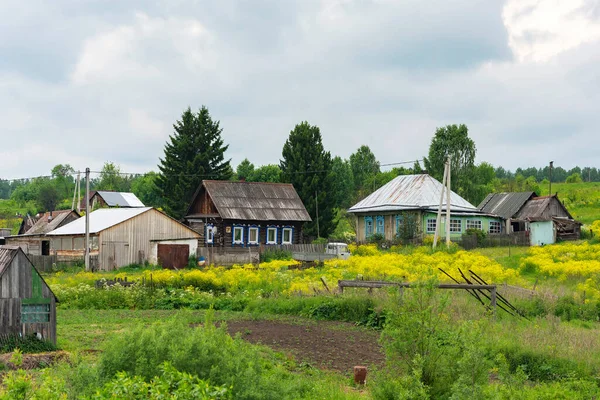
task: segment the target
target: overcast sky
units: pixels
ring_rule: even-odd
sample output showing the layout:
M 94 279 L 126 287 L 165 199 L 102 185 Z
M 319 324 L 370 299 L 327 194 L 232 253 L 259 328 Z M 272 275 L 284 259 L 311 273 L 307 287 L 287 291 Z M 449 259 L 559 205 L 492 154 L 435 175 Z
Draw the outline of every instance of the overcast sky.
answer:
M 600 0 L 293 0 L 214 1 L 0 0 L 0 133 L 0 178 L 19 178 L 48 174 L 53 165 L 67 162 L 77 169 L 99 170 L 105 161 L 114 161 L 126 172 L 143 172 L 155 169 L 173 125 L 187 106 L 197 109 L 206 104 L 214 119 L 220 120 L 234 168 L 245 157 L 257 165 L 279 162 L 282 146 L 295 124 L 305 120 L 320 127 L 327 150 L 346 158 L 362 144 L 368 144 L 382 164 L 411 160 L 425 156 L 436 126 L 465 122 L 477 146 L 477 159 L 512 169 L 521 166 L 544 166 L 551 160 L 563 167 L 600 165 Z

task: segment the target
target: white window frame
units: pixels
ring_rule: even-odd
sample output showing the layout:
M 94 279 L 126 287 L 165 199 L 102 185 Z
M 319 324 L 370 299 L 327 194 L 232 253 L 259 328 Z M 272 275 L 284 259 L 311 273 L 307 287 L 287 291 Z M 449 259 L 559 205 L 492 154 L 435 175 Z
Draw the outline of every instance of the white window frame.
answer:
M 282 244 L 292 244 L 293 240 L 293 229 L 291 228 L 283 228 L 282 233 Z M 287 242 L 285 239 L 286 233 L 289 233 L 289 239 Z
M 453 233 L 461 233 L 462 231 L 462 220 L 460 219 L 450 219 L 450 232 Z
M 232 243 L 235 244 L 244 244 L 244 227 L 242 226 L 234 226 L 233 229 Z M 236 240 L 236 232 L 239 231 L 240 233 L 240 240 Z
M 213 244 L 214 242 L 214 229 L 215 229 L 214 225 L 210 224 L 208 224 L 206 225 L 206 229 L 205 242 L 208 244 Z
M 257 227 L 249 227 L 248 232 L 248 244 L 258 244 L 259 242 L 259 228 Z M 251 240 L 252 234 L 252 232 L 256 232 L 256 238 L 255 240 Z
M 482 230 L 483 225 L 481 220 L 466 220 L 466 228 L 467 230 L 471 229 L 475 229 Z
M 489 228 L 488 232 L 491 234 L 500 234 L 502 231 L 502 226 L 501 222 L 495 221 L 490 221 L 489 224 Z
M 269 227 L 267 228 L 266 237 L 266 243 L 269 244 L 277 244 L 277 228 L 275 227 Z M 274 241 L 271 241 L 269 240 L 270 232 L 273 232 L 274 230 Z
M 426 221 L 426 232 L 429 233 L 435 233 L 436 229 L 437 222 L 436 218 L 428 218 Z

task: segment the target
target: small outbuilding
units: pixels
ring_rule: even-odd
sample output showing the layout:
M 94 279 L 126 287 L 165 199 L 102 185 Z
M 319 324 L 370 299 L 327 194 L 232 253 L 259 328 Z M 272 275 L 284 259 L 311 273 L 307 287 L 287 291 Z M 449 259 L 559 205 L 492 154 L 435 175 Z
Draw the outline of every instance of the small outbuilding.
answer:
M 26 254 L 36 256 L 46 256 L 50 255 L 50 241 L 45 235 L 50 232 L 80 218 L 79 214 L 73 210 L 60 210 L 41 214 L 38 218 L 31 228 L 30 228 L 23 234 L 11 236 L 5 238 L 7 245 L 13 245 L 21 247 Z
M 104 208 L 91 212 L 89 216 L 90 255 L 98 258 L 98 270 L 112 270 L 135 263 L 141 264 L 147 262 L 161 265 L 166 268 L 184 268 L 188 263 L 189 257 L 196 257 L 199 234 L 187 226 L 151 207 L 141 208 Z M 85 218 L 81 218 L 49 233 L 51 252 L 58 256 L 83 258 L 85 253 Z
M 18 335 L 25 336 L 33 334 L 40 338 L 56 344 L 56 304 L 58 300 L 37 270 L 20 247 L 16 246 L 0 246 L 0 335 Z
M 90 209 L 118 207 L 123 208 L 132 208 L 145 207 L 145 206 L 134 193 L 128 192 L 102 191 L 90 191 L 88 199 Z M 86 199 L 82 199 L 80 206 L 81 210 L 85 210 Z

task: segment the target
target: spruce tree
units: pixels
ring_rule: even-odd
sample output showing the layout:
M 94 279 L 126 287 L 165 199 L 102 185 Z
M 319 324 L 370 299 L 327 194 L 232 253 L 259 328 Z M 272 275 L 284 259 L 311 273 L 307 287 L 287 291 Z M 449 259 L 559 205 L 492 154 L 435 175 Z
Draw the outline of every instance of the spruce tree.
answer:
M 221 136 L 222 130 L 219 125 L 219 121 L 213 121 L 206 106 L 202 107 L 196 115 L 189 108 L 183 112 L 181 119 L 173 125 L 174 133 L 166 144 L 164 151 L 164 158 L 160 159 L 159 174 L 156 180 L 156 186 L 163 199 L 163 207 L 166 212 L 173 217 L 179 219 L 183 217 L 197 188 L 203 179 L 227 180 L 232 176 L 232 170 L 229 160 L 225 160 L 224 155 L 229 145 L 225 145 Z
M 328 237 L 335 227 L 333 223 L 334 214 L 333 209 L 335 205 L 335 195 L 332 189 L 331 180 L 332 159 L 330 153 L 324 150 L 320 129 L 316 126 L 312 126 L 307 122 L 302 122 L 296 126 L 289 136 L 284 145 L 280 162 L 282 182 L 292 183 L 313 221 L 304 225 L 304 235 L 317 238 L 318 232 L 320 237 Z M 319 229 L 317 229 L 317 206 L 316 199 L 318 199 L 318 221 Z

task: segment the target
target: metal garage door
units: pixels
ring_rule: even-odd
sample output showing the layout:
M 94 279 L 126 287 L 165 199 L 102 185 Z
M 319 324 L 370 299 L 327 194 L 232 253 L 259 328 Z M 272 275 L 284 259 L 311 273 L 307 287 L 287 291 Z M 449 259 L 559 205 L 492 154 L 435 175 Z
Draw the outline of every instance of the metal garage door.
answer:
M 158 244 L 157 257 L 158 255 L 158 264 L 164 268 L 173 269 L 181 269 L 186 267 L 188 263 L 189 251 L 189 244 Z

